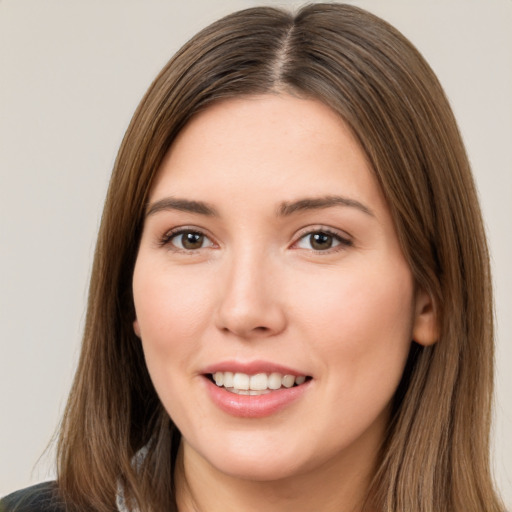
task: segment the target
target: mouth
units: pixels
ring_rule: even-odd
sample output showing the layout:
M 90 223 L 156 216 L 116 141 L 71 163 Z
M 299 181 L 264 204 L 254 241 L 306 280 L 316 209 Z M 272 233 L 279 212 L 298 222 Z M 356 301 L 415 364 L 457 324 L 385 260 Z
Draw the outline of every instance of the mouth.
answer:
M 298 375 L 282 374 L 277 372 L 267 373 L 248 374 L 239 372 L 217 371 L 217 372 L 204 375 L 218 387 L 223 388 L 227 391 L 234 394 L 256 396 L 268 394 L 283 389 L 288 389 L 300 386 L 312 379 L 306 375 Z

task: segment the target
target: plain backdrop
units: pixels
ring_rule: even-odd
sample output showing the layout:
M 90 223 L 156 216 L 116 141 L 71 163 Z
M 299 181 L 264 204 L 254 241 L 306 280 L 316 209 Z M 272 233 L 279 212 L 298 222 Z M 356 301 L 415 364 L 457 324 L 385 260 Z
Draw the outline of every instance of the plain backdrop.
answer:
M 78 355 L 94 243 L 109 176 L 119 144 L 136 105 L 158 71 L 183 42 L 208 23 L 232 11 L 262 3 L 296 7 L 299 2 L 256 2 L 245 0 L 0 0 L 0 495 L 53 476 L 53 449 L 40 459 L 59 422 Z M 512 503 L 512 7 L 512 0 L 353 0 L 357 4 L 387 19 L 413 41 L 434 68 L 445 88 L 459 122 L 471 160 L 479 190 L 492 252 L 496 296 L 497 340 L 497 388 L 493 448 L 496 479 L 509 507 Z

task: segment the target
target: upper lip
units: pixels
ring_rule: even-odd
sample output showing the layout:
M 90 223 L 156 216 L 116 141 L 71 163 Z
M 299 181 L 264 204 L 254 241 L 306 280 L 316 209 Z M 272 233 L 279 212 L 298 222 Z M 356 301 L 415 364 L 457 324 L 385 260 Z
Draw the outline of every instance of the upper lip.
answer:
M 279 373 L 283 375 L 303 376 L 307 376 L 308 374 L 298 370 L 279 364 L 267 361 L 260 360 L 252 361 L 243 361 L 227 360 L 212 364 L 204 368 L 201 373 L 206 374 L 213 374 L 217 372 L 225 372 L 242 373 L 250 375 L 253 375 L 261 373 Z

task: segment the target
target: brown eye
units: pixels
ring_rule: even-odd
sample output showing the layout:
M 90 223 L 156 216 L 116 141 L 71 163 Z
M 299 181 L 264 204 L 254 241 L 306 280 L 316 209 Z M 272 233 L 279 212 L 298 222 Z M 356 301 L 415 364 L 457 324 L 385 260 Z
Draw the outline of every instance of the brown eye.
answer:
M 186 233 L 181 236 L 182 242 L 182 246 L 186 249 L 198 249 L 202 247 L 204 240 L 204 235 L 197 233 Z
M 310 239 L 310 243 L 311 247 L 315 250 L 325 250 L 331 248 L 333 244 L 333 236 L 322 232 L 309 235 Z
M 173 235 L 168 239 L 168 243 L 172 244 L 176 248 L 188 251 L 196 250 L 212 246 L 212 242 L 203 234 L 199 232 L 191 231 L 181 231 Z
M 336 234 L 319 230 L 308 233 L 301 237 L 297 243 L 297 247 L 316 251 L 320 252 L 329 250 L 339 246 L 343 246 L 347 247 L 352 245 L 351 241 Z

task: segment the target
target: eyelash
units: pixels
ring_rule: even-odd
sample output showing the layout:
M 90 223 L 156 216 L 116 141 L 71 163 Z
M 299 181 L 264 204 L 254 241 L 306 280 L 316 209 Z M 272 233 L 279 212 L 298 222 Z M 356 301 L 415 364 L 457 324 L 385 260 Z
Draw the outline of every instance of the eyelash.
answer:
M 205 247 L 201 247 L 197 249 L 188 249 L 177 247 L 172 243 L 173 239 L 181 235 L 190 234 L 202 236 L 206 239 L 211 241 L 209 237 L 202 231 L 197 229 L 184 227 L 180 227 L 169 231 L 161 238 L 160 243 L 161 246 L 171 246 L 171 250 L 187 254 L 195 254 L 199 250 Z
M 313 249 L 315 248 L 305 249 L 317 254 L 329 254 L 343 250 L 349 247 L 353 246 L 353 241 L 328 228 L 319 227 L 317 228 L 308 230 L 303 232 L 292 245 L 297 246 L 303 240 L 316 234 L 322 234 L 333 238 L 337 244 L 325 250 Z M 207 234 L 198 229 L 181 227 L 168 231 L 161 239 L 158 245 L 165 246 L 171 246 L 171 250 L 187 254 L 194 254 L 198 251 L 207 247 L 202 247 L 195 249 L 188 249 L 177 247 L 172 243 L 173 239 L 181 235 L 188 234 L 197 235 L 201 236 L 210 241 L 213 246 L 214 243 Z
M 295 246 L 301 241 L 316 234 L 321 234 L 326 235 L 333 238 L 334 241 L 338 242 L 337 244 L 325 250 L 320 250 L 312 248 L 305 250 L 309 250 L 317 254 L 329 254 L 344 250 L 349 247 L 353 246 L 353 241 L 348 238 L 341 235 L 337 232 L 331 229 L 319 226 L 319 227 L 313 229 L 309 229 L 301 234 L 297 240 L 293 245 Z

